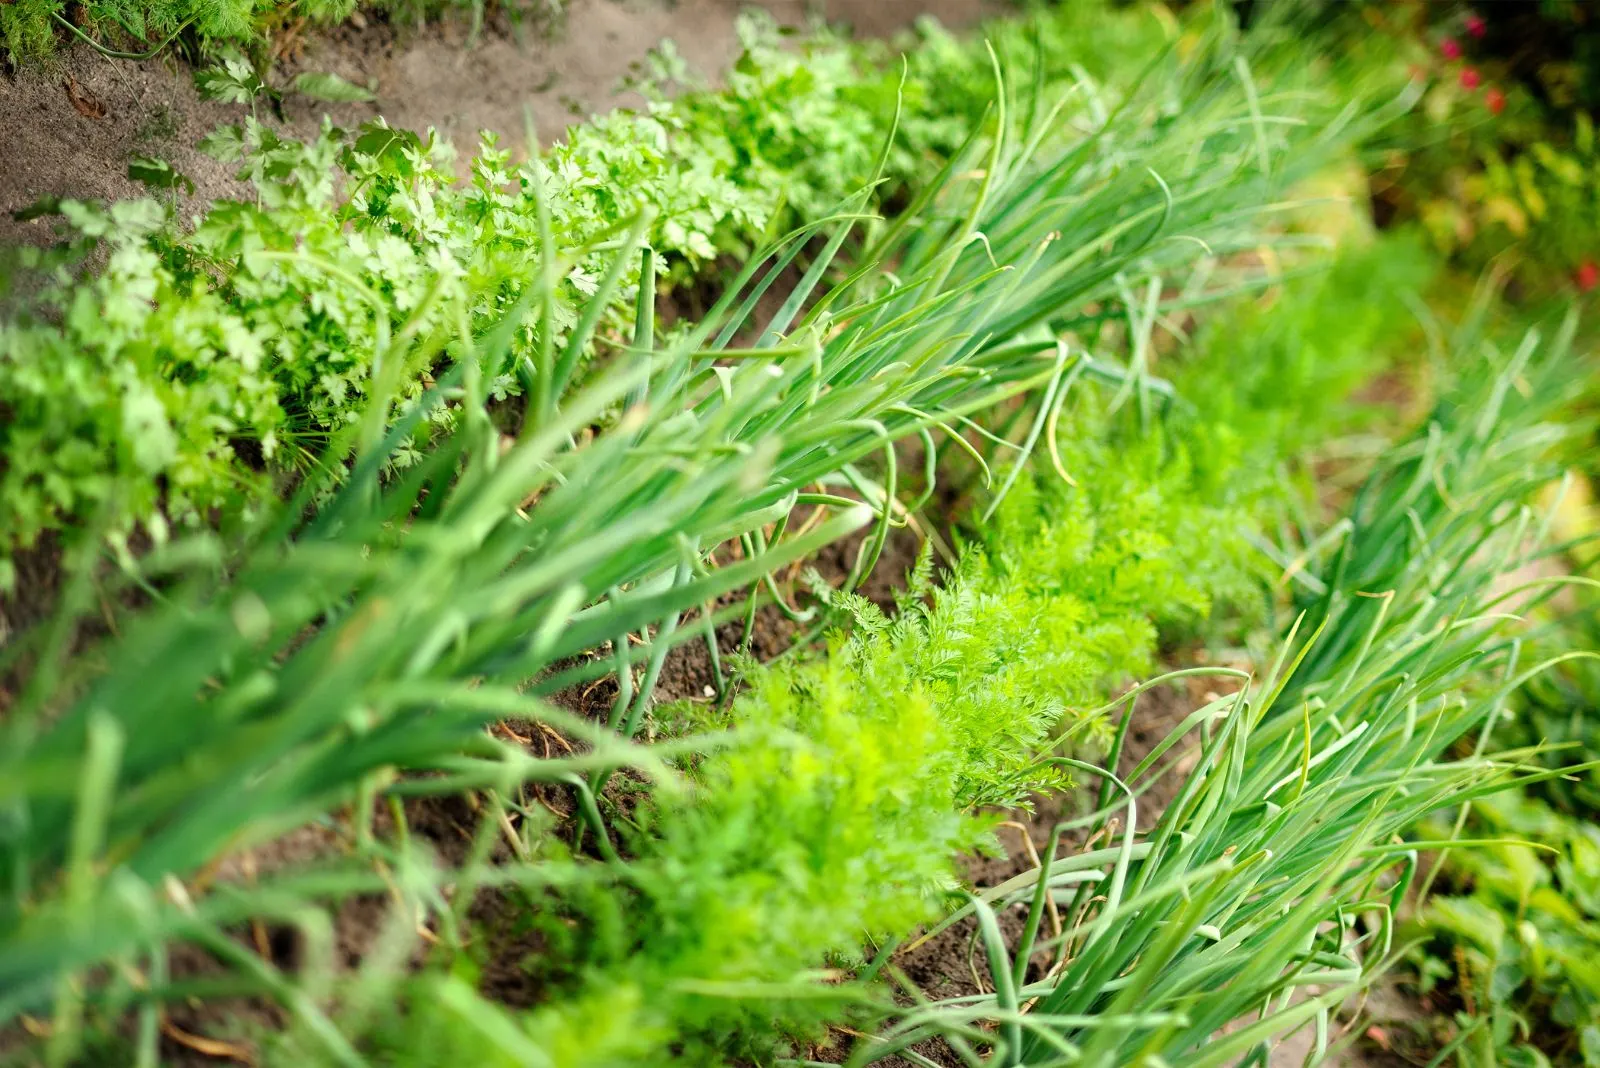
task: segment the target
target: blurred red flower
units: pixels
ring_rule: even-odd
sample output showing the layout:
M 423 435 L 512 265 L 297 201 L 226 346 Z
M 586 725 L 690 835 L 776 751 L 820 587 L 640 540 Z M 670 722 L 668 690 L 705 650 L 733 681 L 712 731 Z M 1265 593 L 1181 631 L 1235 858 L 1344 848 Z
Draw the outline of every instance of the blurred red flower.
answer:
M 1459 42 L 1452 38 L 1447 37 L 1442 40 L 1440 47 L 1441 53 L 1449 60 L 1456 60 L 1462 57 L 1462 50 Z
M 1462 87 L 1468 90 L 1473 90 L 1477 89 L 1481 81 L 1480 73 L 1474 68 L 1468 67 L 1461 72 L 1460 79 L 1460 83 Z
M 1485 105 L 1492 114 L 1498 115 L 1504 110 L 1506 103 L 1506 96 L 1499 88 L 1491 87 L 1485 92 Z
M 1579 290 L 1586 293 L 1594 289 L 1600 282 L 1600 266 L 1591 259 L 1583 262 L 1574 273 L 1573 278 Z
M 1469 13 L 1465 20 L 1465 28 L 1468 34 L 1475 38 L 1483 38 L 1486 33 L 1486 21 L 1476 13 Z

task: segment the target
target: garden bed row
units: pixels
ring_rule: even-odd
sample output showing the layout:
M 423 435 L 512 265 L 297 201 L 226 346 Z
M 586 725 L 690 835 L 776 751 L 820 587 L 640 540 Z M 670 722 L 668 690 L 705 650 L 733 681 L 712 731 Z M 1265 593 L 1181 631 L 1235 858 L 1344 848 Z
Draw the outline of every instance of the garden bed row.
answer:
M 836 1026 L 864 1036 L 847 1055 L 1038 1065 L 1054 1058 L 1219 1063 L 1306 1021 L 1324 1045 L 1339 1005 L 1383 965 L 1408 877 L 1402 833 L 1423 815 L 1504 783 L 1507 767 L 1450 754 L 1499 707 L 1480 681 L 1517 664 L 1493 580 L 1525 543 L 1526 520 L 1505 511 L 1551 477 L 1561 345 L 1496 362 L 1459 339 L 1464 381 L 1427 427 L 1382 458 L 1343 522 L 1328 526 L 1284 473 L 1353 417 L 1340 399 L 1385 370 L 1425 264 L 1404 240 L 1346 251 L 1327 278 L 1290 281 L 1269 308 L 1227 300 L 1314 262 L 1285 223 L 1283 193 L 1339 156 L 1364 127 L 1270 51 L 1200 12 L 1134 82 L 1098 83 L 1045 48 L 1016 66 L 949 39 L 912 58 L 907 76 L 839 74 L 828 155 L 749 150 L 743 137 L 828 58 L 752 53 L 753 90 L 667 103 L 518 168 L 490 148 L 469 187 L 450 186 L 426 142 L 380 127 L 294 146 L 247 122 L 230 145 L 258 174 L 259 204 L 217 206 L 189 232 L 148 204 L 61 208 L 112 249 L 104 272 L 46 283 L 7 330 L 17 380 L 86 359 L 78 379 L 124 386 L 113 419 L 51 422 L 71 392 L 22 388 L 6 454 L 40 461 L 13 484 L 42 494 L 16 541 L 98 516 L 70 552 L 59 617 L 6 649 L 20 683 L 6 710 L 0 1019 L 18 1019 L 55 1064 L 106 1055 L 142 1064 L 248 1037 L 268 1063 L 565 1064 L 772 1062 Z M 1207 701 L 1123 778 L 1108 776 L 1127 740 L 1117 690 L 1155 667 L 1158 635 L 1243 639 L 1265 620 L 1277 643 L 1250 685 Z M 995 812 L 1075 781 L 1101 788 L 1025 872 L 974 894 L 960 889 L 956 855 L 989 839 Z M 928 923 L 969 923 L 987 974 L 968 994 L 892 997 L 900 942 Z M 198 455 L 259 479 L 292 442 L 303 458 L 281 486 L 180 503 L 175 449 L 142 463 L 178 414 L 214 435 Z M 707 312 L 658 331 L 654 277 L 726 252 L 745 261 Z M 889 614 L 857 594 L 897 531 L 959 531 L 938 581 L 928 549 Z M 279 1006 L 268 1034 L 177 1034 L 164 1003 L 246 992 Z M 105 493 L 50 502 L 51 474 L 90 425 L 111 444 Z M 217 866 L 320 821 L 333 829 L 315 864 L 217 877 Z M 657 702 L 672 650 L 707 641 L 708 699 Z M 765 666 L 737 656 L 759 614 L 792 624 L 789 655 Z M 806 600 L 783 575 L 852 533 L 854 552 Z M 1008 61 L 1073 26 L 1066 15 L 994 32 Z M 278 414 L 228 423 L 243 354 L 258 353 L 256 397 Z M 341 900 L 387 915 L 355 953 L 340 936 Z M 1180 755 L 1185 773 L 1155 822 L 1137 800 Z M 684 179 L 735 173 L 724 147 L 761 179 L 743 191 Z M 104 601 L 107 636 L 79 651 L 77 620 Z M 149 550 L 96 566 L 137 519 Z M 222 535 L 156 537 L 186 509 Z M 901 191 L 887 220 L 871 212 L 874 174 Z M 621 144 L 637 181 L 605 180 Z M 228 971 L 185 971 L 180 945 Z M 975 519 L 947 511 L 952 488 L 976 502 Z M 934 86 L 974 105 L 952 120 Z M 274 953 L 272 930 L 296 931 L 293 954 Z M 1300 553 L 1269 568 L 1259 545 Z M 1222 301 L 1214 321 L 1178 320 Z

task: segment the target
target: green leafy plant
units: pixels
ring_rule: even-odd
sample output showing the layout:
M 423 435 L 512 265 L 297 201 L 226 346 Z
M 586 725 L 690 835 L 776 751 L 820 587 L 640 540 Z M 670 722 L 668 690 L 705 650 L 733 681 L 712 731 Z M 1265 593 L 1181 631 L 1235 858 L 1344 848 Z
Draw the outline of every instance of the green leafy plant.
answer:
M 1583 56 L 1594 49 L 1593 26 L 1577 5 L 1542 4 L 1511 7 L 1368 5 L 1360 30 L 1348 37 L 1372 64 L 1409 65 L 1430 87 L 1413 125 L 1430 129 L 1398 127 L 1374 182 L 1382 204 L 1399 222 L 1419 223 L 1431 242 L 1473 272 L 1490 264 L 1527 315 L 1553 294 L 1590 291 L 1600 280 L 1592 167 L 1594 140 Z M 1580 1064 L 1600 1057 L 1592 960 L 1596 946 L 1588 834 L 1594 741 L 1588 723 L 1597 693 L 1592 663 L 1577 658 L 1528 683 L 1484 742 L 1489 749 L 1549 747 L 1535 761 L 1548 768 L 1577 764 L 1584 770 L 1448 813 L 1425 833 L 1525 840 L 1445 852 L 1430 884 L 1436 894 L 1407 931 L 1420 943 L 1409 958 L 1404 988 L 1420 996 L 1428 1010 L 1421 1025 L 1389 1027 L 1394 1041 L 1415 1043 L 1442 1064 Z M 1533 656 L 1594 648 L 1591 592 L 1580 586 L 1562 597 L 1581 606 L 1578 622 L 1553 622 L 1548 611 L 1532 610 L 1540 625 L 1527 642 Z M 1560 538 L 1579 538 L 1571 554 L 1538 561 L 1542 571 L 1592 577 L 1591 523 Z M 1584 484 L 1581 471 L 1562 508 L 1568 509 Z

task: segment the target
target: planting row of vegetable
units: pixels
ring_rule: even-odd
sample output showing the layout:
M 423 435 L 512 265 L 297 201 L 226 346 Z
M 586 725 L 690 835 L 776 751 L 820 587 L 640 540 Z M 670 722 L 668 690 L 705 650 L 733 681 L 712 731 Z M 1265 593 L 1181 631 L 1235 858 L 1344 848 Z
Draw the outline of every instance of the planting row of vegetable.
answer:
M 1529 671 L 1514 621 L 1496 609 L 1540 524 L 1522 503 L 1555 477 L 1570 449 L 1570 333 L 1497 347 L 1472 316 L 1429 365 L 1441 399 L 1421 430 L 1398 439 L 1350 396 L 1415 344 L 1408 295 L 1427 287 L 1432 265 L 1410 238 L 1355 239 L 1326 270 L 1303 191 L 1385 117 L 1389 99 L 1338 100 L 1271 23 L 1242 40 L 1220 11 L 1170 18 L 1075 5 L 993 29 L 990 49 L 934 34 L 896 75 L 839 41 L 790 54 L 756 31 L 727 91 L 654 101 L 645 117 L 613 116 L 526 165 L 487 144 L 467 186 L 451 185 L 442 147 L 380 125 L 292 146 L 253 119 L 214 140 L 254 177 L 258 203 L 215 205 L 188 231 L 170 204 L 55 205 L 87 241 L 30 260 L 0 329 L 9 547 L 65 531 L 64 582 L 55 619 L 0 647 L 0 673 L 15 682 L 0 715 L 0 1020 L 17 1022 L 21 1063 L 162 1063 L 177 1047 L 283 1063 L 581 1065 L 803 1061 L 831 1026 L 830 1057 L 1003 1064 L 1225 1063 L 1306 1022 L 1326 1051 L 1341 1008 L 1399 953 L 1394 917 L 1415 882 L 1418 820 L 1543 773 L 1477 745 Z M 1257 644 L 1258 678 L 1198 709 L 1127 777 L 1113 775 L 1130 731 L 1122 687 L 1157 670 L 1159 636 Z M 956 854 L 991 842 L 996 811 L 1078 783 L 1099 790 L 1022 875 L 994 888 L 964 889 Z M 896 948 L 922 925 L 974 924 L 985 967 L 974 994 L 930 1002 L 899 975 Z M 893 536 L 956 525 L 946 570 L 927 547 L 890 615 L 857 594 Z M 658 328 L 659 281 L 686 281 L 723 256 L 736 261 L 709 310 Z M 1359 428 L 1388 446 L 1338 522 L 1326 470 Z M 242 993 L 277 1007 L 269 1029 L 213 1019 L 200 1039 L 173 1021 L 181 1007 Z M 659 703 L 664 668 L 704 642 L 712 681 L 707 699 Z M 764 666 L 746 655 L 753 621 L 781 617 L 798 628 L 789 653 Z M 792 566 L 850 535 L 855 555 L 804 597 Z M 256 868 L 253 856 L 320 825 L 314 865 Z M 353 905 L 387 916 L 357 947 L 343 929 Z M 1154 820 L 1141 799 L 1163 774 L 1185 778 Z M 1091 22 L 1105 77 L 1077 66 Z M 939 511 L 952 490 L 977 503 L 971 516 Z M 443 836 L 418 814 L 465 811 Z

